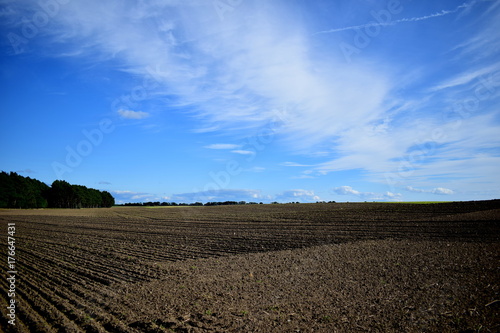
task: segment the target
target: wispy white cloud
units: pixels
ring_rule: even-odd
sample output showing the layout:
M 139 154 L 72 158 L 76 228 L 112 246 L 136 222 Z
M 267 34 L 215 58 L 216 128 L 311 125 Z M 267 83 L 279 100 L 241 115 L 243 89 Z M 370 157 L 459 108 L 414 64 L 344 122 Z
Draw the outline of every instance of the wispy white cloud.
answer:
M 433 195 L 434 194 L 445 195 L 449 195 L 454 194 L 454 191 L 449 189 L 443 188 L 436 188 L 432 190 Z
M 216 125 L 214 126 L 204 126 L 200 128 L 196 128 L 192 129 L 192 132 L 195 133 L 207 133 L 214 132 L 220 130 L 220 126 Z
M 315 195 L 314 191 L 310 190 L 298 189 L 294 190 L 288 190 L 283 192 L 283 193 L 276 195 L 275 199 L 280 202 L 304 202 L 302 203 L 319 201 L 321 200 L 319 196 Z
M 232 150 L 231 152 L 236 154 L 245 155 L 254 155 L 255 153 L 255 151 L 243 150 Z
M 125 119 L 142 119 L 146 118 L 150 116 L 149 113 L 141 111 L 123 110 L 119 110 L 117 111 L 120 116 L 121 117 Z
M 115 190 L 113 191 L 112 192 L 112 193 L 120 195 L 124 194 L 129 195 L 134 195 L 138 193 L 136 192 L 125 190 Z
M 500 29 L 500 5 L 498 1 L 481 1 L 480 4 L 489 4 L 489 8 L 478 18 L 483 26 L 481 30 L 454 47 L 451 51 L 459 51 L 459 56 L 455 61 L 461 61 L 464 56 L 471 58 L 476 63 L 479 65 L 483 64 L 484 66 L 485 61 L 496 61 L 500 47 L 500 35 L 497 33 Z
M 158 201 L 161 199 L 156 195 L 151 193 L 137 192 L 125 190 L 113 190 L 109 192 L 114 196 L 116 203 L 121 204 L 132 202 L 143 202 L 154 201 Z
M 338 142 L 337 151 L 341 154 L 338 158 L 319 164 L 312 169 L 314 174 L 328 174 L 332 172 L 358 169 L 363 170 L 365 179 L 375 183 L 384 184 L 392 190 L 410 185 L 421 187 L 435 187 L 438 183 L 441 187 L 456 186 L 478 190 L 487 188 L 494 189 L 499 183 L 498 174 L 500 138 L 500 126 L 492 113 L 484 116 L 472 115 L 468 118 L 455 117 L 444 123 L 421 119 L 396 128 L 391 126 L 387 133 L 370 132 L 368 127 L 356 128 L 347 133 Z
M 449 88 L 465 85 L 471 83 L 475 81 L 480 83 L 481 78 L 487 75 L 493 75 L 500 70 L 500 64 L 492 64 L 494 65 L 484 66 L 481 68 L 463 73 L 460 74 L 452 78 L 446 79 L 446 81 L 439 84 L 435 86 L 430 89 L 431 92 Z
M 322 31 L 315 33 L 316 34 L 334 33 L 349 30 L 353 30 L 367 28 L 377 26 L 391 26 L 396 25 L 402 23 L 416 22 L 444 16 L 455 13 L 461 10 L 467 10 L 475 5 L 476 1 L 470 1 L 472 2 L 462 4 L 452 10 L 443 10 L 436 13 L 418 17 L 404 18 L 387 22 L 372 22 L 360 25 L 344 27 Z
M 283 166 L 296 167 L 309 167 L 313 165 L 299 164 L 301 163 L 291 162 L 285 162 L 280 164 Z
M 156 199 L 157 198 L 153 195 L 149 194 L 138 194 L 131 197 L 131 200 L 136 201 L 148 201 Z
M 404 189 L 410 192 L 421 193 L 427 193 L 441 195 L 451 195 L 455 193 L 453 190 L 445 188 L 440 187 L 428 190 L 416 188 L 409 186 L 408 186 Z
M 236 149 L 240 147 L 241 147 L 241 145 L 235 144 L 211 144 L 203 147 L 209 149 L 223 150 L 227 150 Z
M 332 189 L 332 192 L 338 195 L 344 195 L 342 196 L 348 195 L 357 197 L 363 200 L 391 201 L 401 201 L 402 197 L 401 193 L 394 193 L 389 191 L 382 193 L 366 192 L 362 192 L 354 189 L 350 186 L 341 186 Z
M 382 72 L 360 62 L 346 67 L 342 59 L 319 63 L 311 51 L 310 35 L 300 26 L 295 26 L 293 9 L 288 15 L 274 15 L 290 9 L 277 3 L 259 2 L 258 9 L 250 16 L 244 3 L 222 23 L 211 2 L 188 1 L 144 2 L 139 3 L 90 1 L 85 3 L 71 2 L 60 8 L 61 13 L 53 18 L 55 27 L 49 34 L 61 47 L 58 52 L 93 59 L 98 63 L 109 61 L 119 63 L 122 70 L 138 77 L 141 82 L 146 82 L 147 96 L 153 97 L 176 96 L 166 104 L 176 108 L 189 107 L 191 115 L 198 118 L 201 126 L 194 132 L 203 133 L 215 130 L 236 133 L 251 133 L 276 118 L 275 109 L 288 106 L 286 124 L 280 134 L 293 138 L 300 148 L 309 147 L 357 123 L 376 118 L 383 110 L 380 105 L 391 88 L 388 80 Z M 118 113 L 125 119 L 141 119 L 147 116 L 125 108 Z
M 358 191 L 349 186 L 340 186 L 342 187 L 337 187 L 333 189 L 334 192 L 340 195 L 354 195 L 358 196 L 362 193 Z

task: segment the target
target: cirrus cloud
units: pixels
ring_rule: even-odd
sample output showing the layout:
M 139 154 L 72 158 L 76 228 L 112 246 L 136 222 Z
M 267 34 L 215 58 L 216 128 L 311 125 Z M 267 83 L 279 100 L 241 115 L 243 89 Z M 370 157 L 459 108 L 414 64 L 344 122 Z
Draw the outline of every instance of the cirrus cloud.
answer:
M 137 119 L 142 119 L 146 118 L 150 116 L 149 113 L 141 111 L 123 110 L 119 110 L 117 111 L 121 118 L 128 119 L 134 119 L 139 120 Z
M 236 149 L 240 147 L 241 147 L 241 145 L 233 144 L 211 144 L 203 147 L 209 149 L 222 150 Z

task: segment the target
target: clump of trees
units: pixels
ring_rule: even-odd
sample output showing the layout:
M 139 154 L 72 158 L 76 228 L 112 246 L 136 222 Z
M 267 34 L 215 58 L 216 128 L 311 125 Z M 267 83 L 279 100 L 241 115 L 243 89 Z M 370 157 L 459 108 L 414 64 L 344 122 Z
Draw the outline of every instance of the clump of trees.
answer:
M 72 185 L 65 181 L 59 180 L 54 181 L 50 187 L 46 184 L 38 180 L 21 176 L 14 172 L 0 172 L 0 208 L 86 208 L 111 207 L 116 203 L 113 197 L 108 191 L 101 191 L 80 185 Z
M 101 191 L 80 185 L 72 185 L 65 181 L 57 180 L 52 183 L 52 185 L 49 196 L 49 203 L 50 207 L 59 208 L 88 208 L 109 207 L 113 206 L 115 202 L 114 199 L 110 193 L 106 191 Z

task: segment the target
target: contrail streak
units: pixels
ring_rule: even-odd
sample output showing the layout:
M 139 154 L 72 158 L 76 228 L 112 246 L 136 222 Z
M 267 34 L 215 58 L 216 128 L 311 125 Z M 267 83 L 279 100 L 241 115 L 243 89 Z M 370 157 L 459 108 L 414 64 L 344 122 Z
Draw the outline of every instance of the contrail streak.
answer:
M 400 23 L 411 22 L 415 22 L 425 20 L 432 18 L 439 17 L 451 14 L 463 9 L 469 8 L 473 6 L 477 1 L 473 1 L 469 3 L 464 3 L 453 10 L 443 10 L 440 12 L 420 17 L 406 18 L 401 19 L 385 23 L 383 22 L 373 22 L 365 24 L 345 27 L 322 31 L 314 33 L 314 35 L 318 34 L 322 34 L 339 32 L 348 30 L 352 30 L 370 27 L 377 26 L 390 26 L 395 25 Z

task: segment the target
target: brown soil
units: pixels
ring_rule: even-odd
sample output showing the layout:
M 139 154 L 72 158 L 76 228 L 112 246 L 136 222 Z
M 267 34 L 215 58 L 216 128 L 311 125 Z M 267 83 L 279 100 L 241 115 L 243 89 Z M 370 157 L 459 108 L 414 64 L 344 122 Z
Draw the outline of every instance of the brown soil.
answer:
M 151 208 L 139 207 L 117 207 L 108 209 L 56 210 L 0 210 L 0 222 L 4 231 L 8 222 L 16 222 L 17 289 L 17 324 L 14 330 L 8 323 L 3 309 L 0 330 L 26 332 L 322 332 L 382 331 L 386 332 L 499 331 L 500 233 L 500 202 L 491 201 L 421 205 L 399 204 L 321 204 Z M 0 307 L 7 307 L 7 280 L 0 281 Z M 2 261 L 6 263 L 6 251 L 2 251 Z

